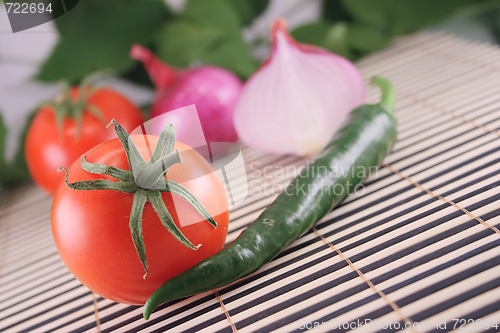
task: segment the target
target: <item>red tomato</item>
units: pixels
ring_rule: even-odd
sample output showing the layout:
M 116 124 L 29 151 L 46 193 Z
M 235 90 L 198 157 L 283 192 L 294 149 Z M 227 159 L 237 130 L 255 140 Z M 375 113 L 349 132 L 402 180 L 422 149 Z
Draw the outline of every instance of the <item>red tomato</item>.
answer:
M 227 232 L 229 217 L 227 202 L 223 186 L 211 167 L 202 156 L 182 143 L 176 142 L 175 149 L 181 149 L 182 163 L 173 165 L 167 173 L 167 178 L 184 186 L 196 197 L 213 217 L 218 224 L 216 229 L 206 221 L 183 199 L 175 195 L 163 193 L 162 198 L 180 231 L 195 245 L 203 244 L 198 250 L 192 250 L 183 245 L 170 234 L 161 223 L 151 204 L 147 201 L 143 214 L 143 235 L 150 274 L 143 280 L 145 272 L 132 241 L 129 220 L 133 195 L 112 190 L 96 190 L 92 191 L 72 190 L 62 182 L 58 187 L 53 200 L 52 213 L 52 230 L 56 245 L 62 259 L 69 269 L 83 284 L 96 293 L 113 301 L 130 304 L 144 304 L 148 297 L 164 282 L 218 251 L 223 247 Z M 88 162 L 111 165 L 123 169 L 130 170 L 125 153 L 117 138 L 103 143 L 84 154 Z M 107 176 L 91 174 L 84 171 L 80 165 L 80 161 L 76 161 L 68 170 L 68 182 L 72 182 L 102 178 L 116 180 Z M 147 162 L 156 144 L 157 136 L 147 136 L 150 147 L 145 143 L 144 136 L 131 136 Z
M 64 176 L 56 170 L 62 166 L 68 166 L 85 152 L 100 143 L 117 136 L 112 127 L 106 128 L 107 124 L 114 118 L 123 126 L 126 131 L 131 131 L 143 123 L 143 117 L 140 109 L 119 93 L 107 88 L 101 88 L 87 99 L 87 103 L 93 105 L 101 111 L 103 119 L 99 119 L 87 109 L 82 113 L 81 131 L 78 136 L 76 120 L 70 117 L 63 119 L 63 134 L 61 138 L 57 125 L 55 111 L 49 106 L 42 107 L 35 116 L 29 128 L 25 143 L 25 155 L 28 168 L 33 179 L 37 184 L 49 193 L 53 194 L 59 182 Z M 72 88 L 72 96 L 75 101 L 78 93 L 78 88 Z

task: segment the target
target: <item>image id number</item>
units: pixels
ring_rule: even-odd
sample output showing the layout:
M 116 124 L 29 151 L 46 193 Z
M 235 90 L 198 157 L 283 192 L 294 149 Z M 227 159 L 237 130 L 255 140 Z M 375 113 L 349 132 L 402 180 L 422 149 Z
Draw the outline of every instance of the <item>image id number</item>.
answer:
M 7 13 L 22 14 L 30 14 L 38 13 L 40 14 L 45 12 L 52 13 L 51 3 L 46 4 L 42 3 L 19 3 L 5 2 Z
M 452 319 L 453 323 L 453 329 L 465 330 L 470 329 L 486 329 L 493 328 L 498 329 L 499 325 L 497 321 L 489 321 L 478 319 L 477 320 L 471 319 Z

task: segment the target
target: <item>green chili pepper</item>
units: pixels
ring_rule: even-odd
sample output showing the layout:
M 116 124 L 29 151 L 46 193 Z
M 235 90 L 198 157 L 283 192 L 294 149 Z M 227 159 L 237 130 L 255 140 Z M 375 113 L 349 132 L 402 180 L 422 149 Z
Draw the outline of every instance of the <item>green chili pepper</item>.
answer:
M 270 206 L 235 240 L 219 252 L 167 281 L 152 294 L 146 303 L 143 314 L 145 319 L 149 318 L 153 310 L 160 304 L 175 299 L 190 296 L 224 286 L 257 270 L 310 228 L 337 205 L 361 183 L 367 178 L 370 172 L 379 165 L 392 148 L 397 139 L 396 120 L 394 114 L 394 104 L 395 100 L 393 86 L 387 81 L 376 76 L 371 82 L 382 89 L 381 103 L 373 105 L 363 105 L 353 110 L 345 126 L 335 134 L 333 138 L 312 163 L 308 164 Z

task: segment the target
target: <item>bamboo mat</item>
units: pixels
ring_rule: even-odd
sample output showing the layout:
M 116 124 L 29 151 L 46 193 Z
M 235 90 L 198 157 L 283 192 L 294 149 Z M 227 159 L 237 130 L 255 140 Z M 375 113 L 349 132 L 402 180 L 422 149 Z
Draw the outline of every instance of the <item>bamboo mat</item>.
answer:
M 500 326 L 500 74 L 500 48 L 462 40 L 445 34 L 425 32 L 398 39 L 386 50 L 366 58 L 358 64 L 365 78 L 377 75 L 390 79 L 396 86 L 399 140 L 383 166 L 354 194 L 307 233 L 256 273 L 225 288 L 163 305 L 148 322 L 142 319 L 142 308 L 114 303 L 93 294 L 76 280 L 60 260 L 52 240 L 50 226 L 50 199 L 30 183 L 0 194 L 0 332 L 152 332 L 156 331 L 189 332 L 297 332 L 316 326 L 318 331 L 393 332 L 429 332 L 442 331 L 499 332 Z M 228 241 L 234 239 L 244 227 L 260 214 L 304 162 L 298 158 L 269 156 L 244 148 L 251 193 L 244 202 L 232 210 Z M 368 101 L 378 101 L 378 90 L 369 88 Z

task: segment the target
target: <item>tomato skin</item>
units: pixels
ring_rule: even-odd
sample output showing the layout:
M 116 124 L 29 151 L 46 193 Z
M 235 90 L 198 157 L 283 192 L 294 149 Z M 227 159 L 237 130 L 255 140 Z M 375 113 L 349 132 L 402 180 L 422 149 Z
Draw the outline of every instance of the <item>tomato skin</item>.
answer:
M 106 128 L 107 124 L 114 118 L 129 132 L 142 124 L 144 120 L 141 111 L 125 97 L 111 89 L 101 88 L 88 98 L 88 103 L 97 107 L 103 115 L 103 121 L 99 119 L 87 110 L 83 111 L 81 131 L 77 136 L 77 127 L 75 118 L 63 118 L 63 132 L 61 137 L 56 121 L 55 111 L 49 106 L 42 107 L 35 116 L 28 130 L 25 143 L 25 156 L 28 168 L 33 179 L 38 185 L 50 194 L 54 193 L 57 185 L 64 176 L 56 170 L 63 165 L 67 167 L 86 151 L 100 143 L 116 136 L 112 127 Z M 72 94 L 75 101 L 78 92 L 78 88 L 72 88 Z
M 223 186 L 209 164 L 197 152 L 177 141 L 174 149 L 180 149 L 183 162 L 172 166 L 167 173 L 167 178 L 177 182 L 187 188 L 203 205 L 214 218 L 219 225 L 215 228 L 205 221 L 184 199 L 164 192 L 162 197 L 176 224 L 184 235 L 195 245 L 203 244 L 198 250 L 189 249 L 176 240 L 163 226 L 149 201 L 144 208 L 142 228 L 150 274 L 143 280 L 145 272 L 132 241 L 129 223 L 133 195 L 112 190 L 83 191 L 69 189 L 63 182 L 58 186 L 53 200 L 52 213 L 52 229 L 55 242 L 62 259 L 72 273 L 87 287 L 101 296 L 117 302 L 138 305 L 143 304 L 154 291 L 169 278 L 178 274 L 221 249 L 226 238 L 229 218 L 227 202 Z M 106 164 L 129 170 L 126 156 L 118 139 L 114 139 L 96 146 L 84 155 L 89 162 Z M 81 169 L 80 161 L 75 161 L 68 170 L 69 182 L 102 178 L 111 179 L 107 176 L 90 174 Z M 138 136 L 132 136 L 144 158 L 149 161 L 148 152 L 155 147 L 157 137 L 147 136 L 151 149 L 141 140 L 136 140 Z

